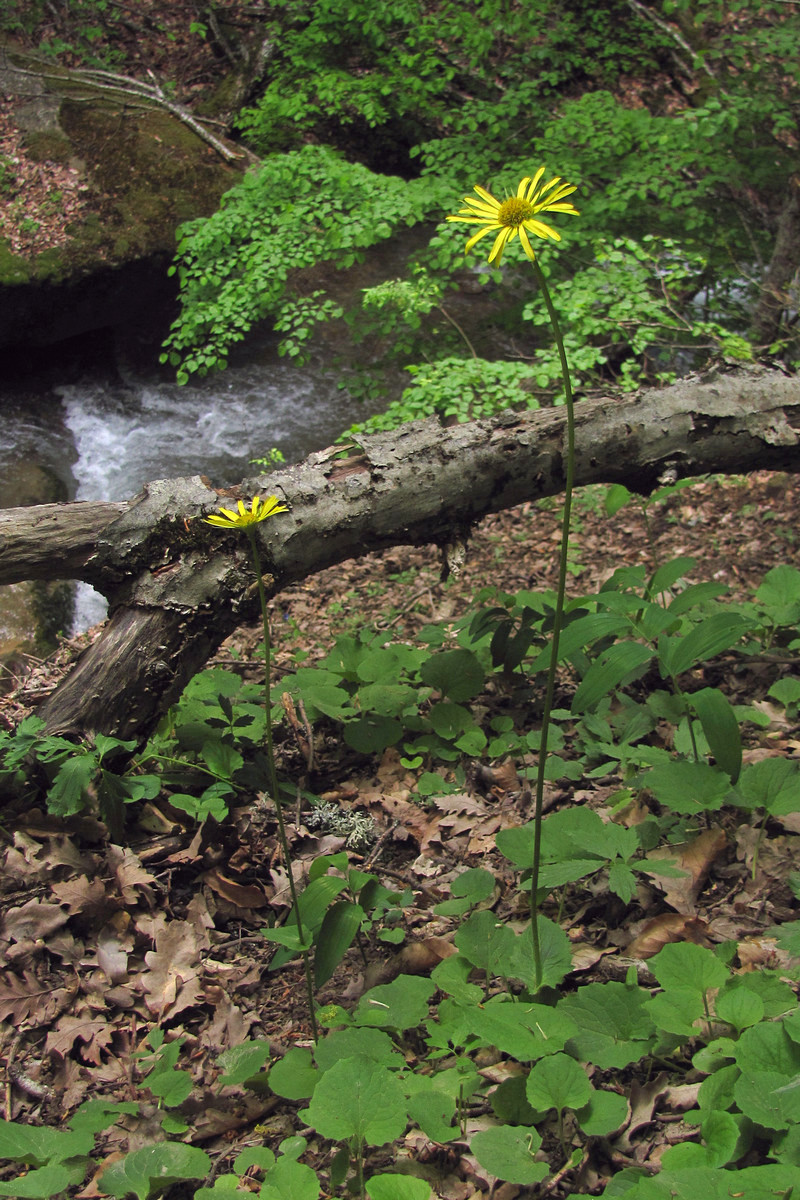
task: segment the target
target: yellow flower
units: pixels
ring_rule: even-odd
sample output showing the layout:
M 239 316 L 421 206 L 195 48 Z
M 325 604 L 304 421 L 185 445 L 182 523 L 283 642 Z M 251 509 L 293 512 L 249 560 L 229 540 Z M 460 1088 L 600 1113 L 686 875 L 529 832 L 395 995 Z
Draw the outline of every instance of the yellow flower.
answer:
M 257 496 L 253 498 L 250 510 L 246 508 L 243 501 L 238 500 L 238 512 L 222 507 L 220 513 L 204 518 L 205 522 L 212 525 L 228 529 L 233 528 L 246 528 L 279 513 L 288 511 L 287 506 L 280 503 L 277 497 L 273 495 L 263 499 Z
M 446 217 L 448 221 L 461 221 L 484 226 L 467 241 L 465 253 L 469 253 L 476 243 L 488 233 L 497 232 L 488 261 L 499 266 L 505 246 L 518 235 L 527 258 L 534 261 L 535 254 L 528 234 L 560 241 L 560 235 L 555 229 L 537 218 L 537 214 L 543 212 L 561 212 L 576 216 L 578 212 L 571 203 L 564 203 L 565 197 L 576 191 L 576 187 L 564 182 L 557 176 L 544 185 L 539 184 L 546 168 L 542 166 L 533 177 L 522 178 L 515 195 L 500 202 L 479 185 L 473 187 L 478 197 L 466 196 L 463 201 L 468 207 L 455 215 Z

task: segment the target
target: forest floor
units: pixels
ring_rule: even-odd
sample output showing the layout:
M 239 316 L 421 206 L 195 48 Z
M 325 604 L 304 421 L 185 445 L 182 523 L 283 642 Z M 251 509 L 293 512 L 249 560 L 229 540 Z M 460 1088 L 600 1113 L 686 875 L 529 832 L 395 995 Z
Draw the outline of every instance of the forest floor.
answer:
M 7 1066 L 2 1117 L 27 1123 L 59 1126 L 87 1096 L 136 1100 L 141 1077 L 136 1055 L 152 1027 L 181 1038 L 194 1086 L 181 1111 L 191 1128 L 191 1141 L 207 1151 L 223 1173 L 243 1146 L 276 1144 L 298 1130 L 297 1105 L 268 1094 L 216 1085 L 218 1053 L 254 1038 L 268 1039 L 274 1056 L 311 1038 L 300 969 L 294 964 L 272 973 L 273 948 L 259 930 L 288 916 L 287 885 L 269 806 L 255 796 L 219 825 L 210 820 L 201 829 L 158 800 L 134 812 L 122 844 L 112 844 L 100 823 L 89 815 L 63 820 L 12 803 L 3 816 L 0 947 L 7 968 L 0 980 L 0 1047 Z M 403 917 L 404 945 L 396 950 L 374 941 L 366 947 L 366 962 L 352 950 L 319 996 L 320 1003 L 353 1004 L 365 988 L 403 974 L 427 973 L 446 953 L 456 924 L 431 912 L 464 867 L 489 866 L 497 877 L 497 919 L 524 915 L 509 863 L 493 849 L 496 830 L 530 819 L 530 798 L 518 775 L 526 763 L 485 764 L 465 790 L 424 802 L 415 793 L 417 774 L 404 768 L 394 748 L 375 758 L 354 754 L 330 729 L 316 732 L 313 771 L 300 738 L 287 722 L 277 733 L 280 771 L 301 787 L 374 822 L 375 842 L 349 860 L 414 898 Z M 324 655 L 337 635 L 371 630 L 389 640 L 408 640 L 425 624 L 458 620 L 488 584 L 509 592 L 553 586 L 556 577 L 560 506 L 555 500 L 514 509 L 486 520 L 475 530 L 463 575 L 442 584 L 435 549 L 400 548 L 326 571 L 273 602 L 277 670 L 287 672 Z M 643 883 L 628 906 L 602 888 L 576 889 L 560 918 L 573 946 L 573 982 L 623 976 L 632 956 L 644 960 L 667 940 L 741 941 L 754 961 L 774 961 L 775 947 L 761 935 L 771 924 L 797 918 L 798 905 L 786 882 L 798 845 L 798 816 L 771 821 L 754 867 L 755 827 L 730 815 L 716 822 L 682 880 Z M 570 595 L 592 592 L 619 566 L 662 563 L 681 554 L 697 559 L 691 579 L 720 581 L 736 599 L 750 597 L 769 568 L 796 560 L 800 530 L 800 479 L 760 473 L 749 478 L 700 481 L 646 510 L 633 502 L 610 519 L 603 510 L 603 488 L 586 489 L 577 498 Z M 709 681 L 736 702 L 756 703 L 772 718 L 769 727 L 754 731 L 744 757 L 798 754 L 798 733 L 765 698 L 779 668 L 768 659 L 740 669 L 731 655 L 720 658 Z M 469 1154 L 430 1145 L 416 1132 L 394 1151 L 424 1161 L 436 1194 L 456 1200 L 491 1192 L 491 1180 Z M 56 683 L 90 635 L 68 641 L 46 663 L 33 662 L 0 703 L 0 721 L 13 726 Z M 617 1164 L 649 1161 L 671 1139 L 689 1093 L 660 1087 Z M 147 1105 L 100 1137 L 103 1161 L 162 1136 L 154 1105 Z M 317 855 L 342 850 L 345 838 L 307 827 L 299 803 L 288 827 L 294 854 L 304 873 Z M 547 787 L 547 810 L 583 803 L 601 811 L 618 782 L 609 777 Z M 245 670 L 260 631 L 244 629 L 213 660 Z M 309 1130 L 306 1159 L 325 1176 L 332 1146 Z M 602 1186 L 603 1170 L 589 1163 L 582 1181 L 588 1191 Z M 510 1200 L 522 1189 L 505 1184 L 492 1194 Z M 375 1152 L 371 1166 L 386 1169 L 386 1148 Z M 569 1192 L 567 1183 L 546 1192 L 556 1198 Z M 101 1195 L 92 1183 L 80 1196 Z M 496 695 L 480 698 L 491 711 Z

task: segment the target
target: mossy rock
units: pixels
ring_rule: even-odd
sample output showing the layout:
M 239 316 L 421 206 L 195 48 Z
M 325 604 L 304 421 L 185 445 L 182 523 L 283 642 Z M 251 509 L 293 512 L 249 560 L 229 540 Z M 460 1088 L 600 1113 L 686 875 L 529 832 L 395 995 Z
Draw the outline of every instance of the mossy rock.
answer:
M 0 243 L 0 285 L 13 286 L 29 283 L 32 275 L 32 270 L 29 261 L 23 257 L 13 253 L 7 240 L 3 239 Z
M 23 146 L 28 157 L 38 162 L 54 162 L 67 165 L 74 158 L 74 152 L 69 139 L 66 135 L 57 130 L 33 130 L 27 132 L 23 140 Z
M 36 112 L 29 113 L 24 140 L 27 152 L 41 161 L 80 164 L 89 207 L 69 224 L 67 244 L 27 257 L 13 253 L 7 244 L 0 243 L 0 344 L 46 344 L 49 330 L 58 339 L 119 322 L 130 305 L 120 289 L 112 289 L 122 308 L 109 307 L 109 288 L 98 286 L 96 312 L 91 311 L 92 288 L 81 300 L 80 313 L 70 314 L 66 292 L 62 309 L 53 320 L 55 297 L 52 289 L 65 285 L 72 291 L 83 282 L 146 262 L 161 262 L 174 254 L 176 229 L 185 221 L 210 215 L 216 210 L 223 194 L 242 179 L 244 163 L 232 165 L 183 122 L 159 105 L 146 106 L 138 96 L 120 94 L 95 86 L 77 74 L 11 50 L 4 84 L 13 94 L 15 73 L 19 72 L 19 88 L 34 96 Z

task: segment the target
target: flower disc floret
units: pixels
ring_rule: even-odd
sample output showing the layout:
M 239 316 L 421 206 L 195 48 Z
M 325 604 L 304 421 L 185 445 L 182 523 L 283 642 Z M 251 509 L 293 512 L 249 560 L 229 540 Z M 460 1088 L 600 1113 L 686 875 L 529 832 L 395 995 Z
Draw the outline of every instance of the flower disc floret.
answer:
M 269 517 L 288 510 L 287 506 L 281 503 L 275 495 L 264 498 L 255 495 L 252 501 L 250 509 L 247 509 L 243 501 L 239 500 L 237 506 L 238 512 L 221 506 L 220 512 L 204 518 L 205 522 L 214 526 L 228 529 L 233 528 L 246 528 L 262 521 Z
M 454 215 L 446 217 L 448 221 L 464 221 L 481 227 L 466 243 L 465 252 L 469 253 L 480 239 L 491 233 L 497 234 L 487 261 L 499 266 L 506 246 L 518 235 L 527 258 L 532 261 L 536 258 L 530 236 L 561 241 L 561 236 L 556 229 L 538 218 L 538 213 L 555 212 L 578 215 L 578 210 L 565 198 L 577 190 L 556 175 L 546 184 L 540 183 L 546 167 L 540 167 L 534 176 L 523 178 L 517 188 L 516 194 L 500 201 L 485 189 L 478 185 L 473 189 L 477 195 L 464 198 L 465 208 Z

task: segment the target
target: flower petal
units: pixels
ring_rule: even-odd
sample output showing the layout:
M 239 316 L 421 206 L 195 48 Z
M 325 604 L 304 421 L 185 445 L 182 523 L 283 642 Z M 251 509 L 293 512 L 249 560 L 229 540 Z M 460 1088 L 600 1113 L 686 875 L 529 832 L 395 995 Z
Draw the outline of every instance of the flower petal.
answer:
M 474 234 L 467 242 L 465 248 L 465 254 L 469 254 L 471 250 L 478 241 L 488 233 L 492 232 L 499 226 L 496 225 L 487 227 Z
M 505 226 L 500 229 L 489 256 L 488 262 L 499 266 L 505 246 L 512 240 L 517 231 L 516 228 Z
M 518 230 L 521 243 L 527 256 L 531 261 L 535 261 L 535 254 L 524 226 L 520 226 Z
M 482 200 L 496 212 L 500 207 L 500 202 L 485 189 L 479 185 L 475 185 L 474 190 Z
M 538 184 L 544 172 L 545 168 L 543 165 L 538 170 L 534 176 L 528 182 L 527 194 L 522 197 L 526 199 L 530 202 L 533 202 L 533 197 L 537 190 Z M 517 194 L 522 195 L 522 193 Z

